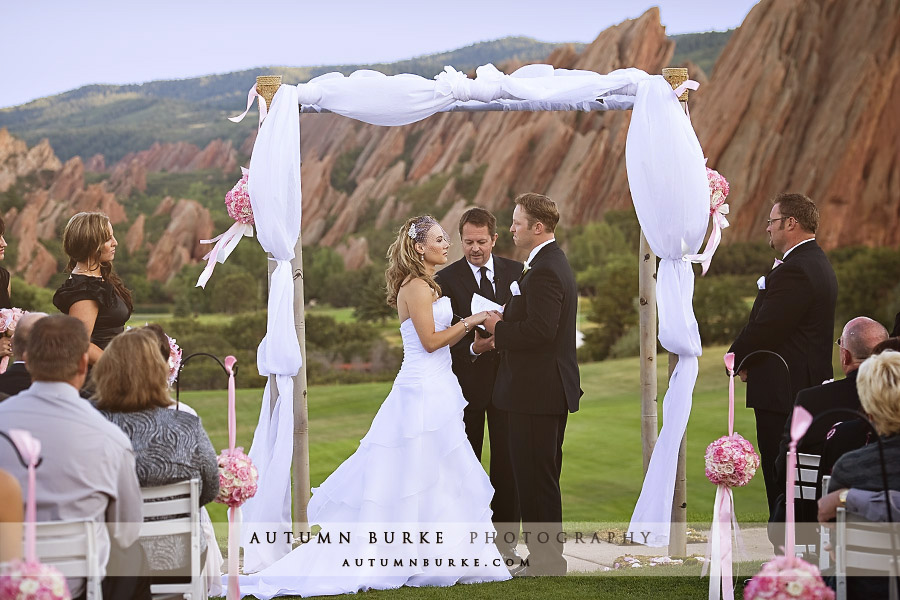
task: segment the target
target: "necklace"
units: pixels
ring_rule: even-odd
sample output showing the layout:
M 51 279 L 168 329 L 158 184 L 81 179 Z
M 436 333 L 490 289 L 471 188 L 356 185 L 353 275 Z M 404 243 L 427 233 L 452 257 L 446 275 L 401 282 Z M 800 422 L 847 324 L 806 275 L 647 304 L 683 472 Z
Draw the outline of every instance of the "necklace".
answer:
M 71 273 L 86 276 L 98 278 L 102 278 L 102 274 L 98 271 L 93 272 L 82 267 L 77 265 L 72 269 Z

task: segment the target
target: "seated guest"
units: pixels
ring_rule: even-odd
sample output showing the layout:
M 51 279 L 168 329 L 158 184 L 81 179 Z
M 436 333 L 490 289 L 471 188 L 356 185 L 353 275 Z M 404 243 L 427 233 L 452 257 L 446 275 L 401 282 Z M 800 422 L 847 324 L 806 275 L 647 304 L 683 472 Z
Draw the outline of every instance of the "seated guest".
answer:
M 855 488 L 843 488 L 828 493 L 818 500 L 818 521 L 824 524 L 836 519 L 837 507 L 844 507 L 849 514 L 867 521 L 877 522 L 888 521 L 888 514 L 883 491 L 862 490 Z M 900 521 L 900 491 L 890 490 L 889 494 L 892 516 L 894 523 Z
M 862 406 L 882 440 L 889 489 L 900 490 L 900 408 L 900 352 L 887 351 L 869 358 L 859 367 L 858 382 L 859 395 Z M 875 491 L 884 489 L 878 443 L 873 443 L 839 457 L 834 466 L 830 485 L 831 489 L 853 488 Z M 848 598 L 875 598 L 887 597 L 887 578 L 849 577 L 848 582 Z
M 78 395 L 87 374 L 89 339 L 84 326 L 78 319 L 64 315 L 54 315 L 37 320 L 33 327 L 23 354 L 34 382 L 30 388 L 0 403 L 0 422 L 6 430 L 16 428 L 34 432 L 41 442 L 42 464 L 36 471 L 37 521 L 90 520 L 96 522 L 96 547 L 103 577 L 102 594 L 104 598 L 150 598 L 147 578 L 136 576 L 143 569 L 143 550 L 135 542 L 138 538 L 142 520 L 142 501 L 131 443 L 119 428 L 109 422 L 88 402 Z M 0 444 L 0 466 L 16 476 L 23 487 L 28 475 L 19 462 L 15 449 Z M 75 598 L 85 590 L 85 579 L 69 579 L 69 587 Z
M 24 508 L 22 491 L 18 480 L 7 471 L 0 469 L 0 565 L 22 557 L 22 528 L 24 517 Z
M 200 506 L 210 503 L 218 495 L 219 481 L 216 453 L 198 417 L 179 411 L 167 410 L 173 403 L 169 396 L 167 382 L 168 366 L 161 356 L 157 335 L 146 329 L 132 329 L 112 339 L 92 371 L 96 389 L 96 406 L 106 418 L 120 427 L 130 439 L 135 451 L 137 476 L 142 487 L 160 486 L 194 478 L 200 479 Z M 184 568 L 188 563 L 189 547 L 183 537 L 165 536 L 142 540 L 153 576 L 185 575 Z M 206 537 L 201 537 L 202 547 L 206 547 Z
M 879 354 L 885 351 L 891 351 L 900 352 L 900 337 L 895 336 L 885 340 L 877 345 L 873 351 L 873 354 Z
M 836 341 L 839 349 L 841 367 L 845 378 L 802 390 L 798 393 L 795 404 L 804 407 L 814 417 L 832 409 L 861 410 L 857 387 L 857 371 L 861 363 L 871 355 L 875 346 L 887 338 L 887 332 L 883 325 L 866 317 L 858 317 L 849 321 L 843 329 L 841 337 Z M 827 435 L 835 423 L 854 418 L 851 414 L 834 413 L 814 422 L 798 444 L 798 453 L 804 453 L 822 455 Z M 781 501 L 777 505 L 778 510 L 773 513 L 772 522 L 783 522 L 786 472 L 786 459 L 790 437 L 790 418 L 786 423 L 776 464 L 776 477 L 779 487 Z M 797 521 L 816 522 L 816 508 L 814 502 L 797 501 Z M 773 526 L 771 538 L 783 539 L 780 527 Z
M 12 341 L 12 353 L 13 361 L 5 373 L 0 374 L 0 393 L 12 396 L 28 388 L 31 384 L 31 376 L 27 371 L 24 359 L 24 350 L 27 344 L 27 339 L 34 324 L 40 319 L 48 315 L 44 312 L 30 312 L 21 317 L 16 327 Z

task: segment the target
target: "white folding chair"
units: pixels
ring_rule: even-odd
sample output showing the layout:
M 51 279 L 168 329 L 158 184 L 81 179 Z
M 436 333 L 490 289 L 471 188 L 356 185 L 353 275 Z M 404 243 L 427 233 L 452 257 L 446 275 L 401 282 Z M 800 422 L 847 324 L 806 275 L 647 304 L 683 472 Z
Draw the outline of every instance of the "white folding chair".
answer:
M 42 563 L 54 566 L 68 579 L 86 579 L 86 600 L 102 600 L 100 567 L 95 534 L 95 523 L 89 520 L 77 521 L 52 521 L 35 523 L 36 529 L 36 555 Z
M 817 497 L 818 470 L 821 458 L 820 455 L 797 453 L 797 459 L 794 477 L 794 498 L 806 501 L 815 501 Z M 802 556 L 806 554 L 816 554 L 817 550 L 816 544 L 795 544 L 794 551 L 796 556 Z
M 837 600 L 847 600 L 847 576 L 860 575 L 882 576 L 889 577 L 890 599 L 897 600 L 896 578 L 898 574 L 898 557 L 893 551 L 889 524 L 854 520 L 848 522 L 845 508 L 839 507 L 837 511 L 835 558 L 835 570 L 837 594 Z
M 829 552 L 825 550 L 830 545 L 831 539 L 831 528 L 821 523 L 819 526 L 820 541 L 819 566 L 820 571 L 830 568 L 831 565 Z M 830 482 L 830 476 L 825 474 L 822 478 L 822 497 L 827 495 Z
M 187 600 L 202 600 L 207 598 L 207 586 L 205 574 L 205 563 L 201 564 L 201 535 L 199 509 L 199 480 L 194 479 L 168 485 L 142 489 L 144 522 L 140 534 L 140 538 L 173 535 L 189 535 L 189 548 L 190 582 L 175 584 L 151 584 L 151 592 L 155 596 L 181 597 Z

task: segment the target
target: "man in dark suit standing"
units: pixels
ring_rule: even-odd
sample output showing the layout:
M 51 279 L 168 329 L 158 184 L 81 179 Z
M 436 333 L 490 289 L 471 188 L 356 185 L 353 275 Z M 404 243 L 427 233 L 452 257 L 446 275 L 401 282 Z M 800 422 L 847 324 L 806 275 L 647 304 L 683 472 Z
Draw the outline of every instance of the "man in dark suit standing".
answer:
M 507 412 L 509 421 L 511 458 L 529 552 L 529 565 L 523 575 L 564 575 L 567 567 L 563 552 L 560 480 L 563 442 L 568 413 L 578 411 L 581 392 L 575 345 L 576 329 L 577 291 L 574 276 L 564 253 L 555 240 L 554 231 L 559 219 L 556 204 L 545 196 L 528 192 L 516 197 L 511 230 L 516 246 L 530 252 L 521 276 L 511 287 L 512 296 L 501 319 L 496 312 L 483 323 L 493 337 L 475 342 L 474 352 L 480 352 L 487 347 L 501 350 L 501 360 L 492 400 L 498 408 Z
M 747 384 L 747 406 L 755 411 L 758 445 L 771 516 L 780 488 L 776 480 L 775 467 L 781 436 L 798 392 L 832 378 L 832 340 L 837 292 L 837 279 L 825 254 L 815 241 L 819 218 L 818 210 L 810 199 L 800 194 L 781 193 L 774 199 L 767 228 L 770 246 L 783 255 L 770 272 L 758 281 L 759 291 L 751 311 L 749 320 L 729 350 L 735 353 L 735 364 L 739 365 L 750 354 L 759 350 L 772 351 L 783 357 L 789 369 L 789 376 L 781 360 L 770 354 L 757 354 L 743 364 L 739 375 Z
M 474 329 L 451 348 L 452 366 L 468 404 L 464 412 L 466 434 L 477 457 L 481 459 L 484 436 L 485 419 L 487 419 L 490 448 L 490 479 L 495 491 L 491 506 L 498 535 L 496 544 L 504 558 L 514 559 L 520 517 L 515 485 L 509 453 L 508 420 L 506 413 L 493 406 L 491 401 L 499 362 L 499 352 L 488 351 L 478 355 L 472 351 L 476 333 Z M 466 211 L 458 222 L 464 257 L 440 270 L 435 277 L 444 295 L 450 297 L 454 315 L 471 315 L 471 301 L 475 293 L 502 305 L 507 303 L 511 295 L 509 285 L 521 274 L 523 263 L 493 255 L 492 251 L 498 237 L 496 230 L 496 218 L 487 210 L 476 207 Z
M 40 319 L 48 315 L 44 312 L 30 312 L 21 317 L 16 327 L 12 340 L 12 362 L 4 373 L 0 374 L 0 395 L 4 397 L 13 396 L 30 387 L 32 380 L 30 375 L 26 368 L 23 355 L 27 344 L 28 337 L 34 324 Z

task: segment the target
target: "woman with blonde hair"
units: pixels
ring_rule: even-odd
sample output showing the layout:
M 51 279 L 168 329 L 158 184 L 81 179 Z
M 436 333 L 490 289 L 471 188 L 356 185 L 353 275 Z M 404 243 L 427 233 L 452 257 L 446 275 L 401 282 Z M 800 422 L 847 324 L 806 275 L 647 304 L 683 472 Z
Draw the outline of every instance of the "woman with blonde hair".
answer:
M 467 438 L 462 417 L 466 402 L 451 367 L 449 346 L 461 340 L 468 331 L 485 320 L 484 312 L 454 322 L 449 297 L 442 297 L 433 277 L 437 266 L 448 262 L 449 237 L 433 217 L 421 216 L 406 221 L 388 252 L 389 265 L 386 274 L 388 304 L 397 308 L 404 351 L 402 367 L 358 449 L 315 490 L 308 506 L 308 522 L 323 526 L 320 535 L 350 535 L 349 543 L 305 543 L 257 574 L 242 578 L 240 592 L 262 598 L 284 595 L 333 595 L 374 589 L 449 585 L 509 579 L 510 575 L 488 532 L 494 532 L 489 505 L 494 491 Z M 477 539 L 470 539 L 471 532 L 479 532 Z
M 168 390 L 168 367 L 160 352 L 157 337 L 151 330 L 131 328 L 111 341 L 93 369 L 96 407 L 110 421 L 119 426 L 130 439 L 134 450 L 138 480 L 142 487 L 158 486 L 195 478 L 200 480 L 200 506 L 205 505 L 215 499 L 219 489 L 219 480 L 216 454 L 199 418 L 186 412 L 167 410 L 172 403 Z M 189 548 L 181 538 L 166 536 L 142 541 L 154 576 L 166 575 L 183 576 Z M 206 537 L 201 537 L 204 552 L 206 547 Z
M 56 292 L 53 298 L 54 305 L 62 312 L 82 321 L 90 335 L 89 364 L 95 364 L 112 338 L 122 332 L 133 308 L 131 293 L 114 272 L 112 262 L 115 257 L 117 243 L 109 218 L 101 212 L 82 212 L 73 216 L 66 225 L 63 235 L 63 247 L 70 260 L 67 267 L 71 275 Z

